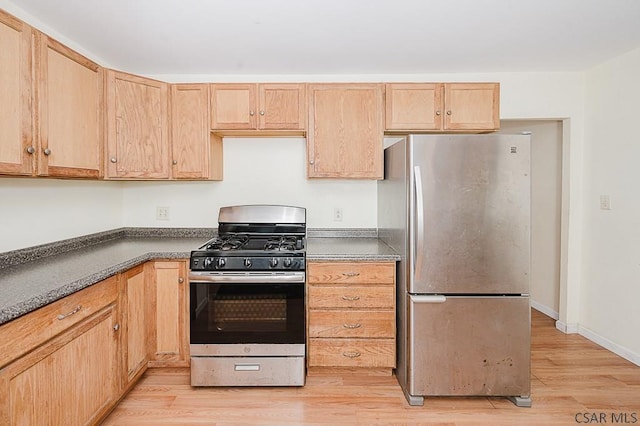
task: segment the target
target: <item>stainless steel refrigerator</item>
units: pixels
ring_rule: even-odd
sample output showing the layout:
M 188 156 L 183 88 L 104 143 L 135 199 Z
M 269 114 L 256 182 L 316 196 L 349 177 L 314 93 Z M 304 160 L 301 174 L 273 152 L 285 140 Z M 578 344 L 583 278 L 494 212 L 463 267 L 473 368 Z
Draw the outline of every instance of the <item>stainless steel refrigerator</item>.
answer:
M 425 396 L 508 396 L 517 406 L 530 406 L 530 306 L 529 295 L 530 247 L 530 136 L 521 135 L 484 134 L 480 135 L 409 135 L 384 150 L 385 176 L 378 184 L 378 220 L 380 237 L 402 256 L 398 264 L 397 311 L 398 340 L 396 376 L 410 405 L 423 405 Z

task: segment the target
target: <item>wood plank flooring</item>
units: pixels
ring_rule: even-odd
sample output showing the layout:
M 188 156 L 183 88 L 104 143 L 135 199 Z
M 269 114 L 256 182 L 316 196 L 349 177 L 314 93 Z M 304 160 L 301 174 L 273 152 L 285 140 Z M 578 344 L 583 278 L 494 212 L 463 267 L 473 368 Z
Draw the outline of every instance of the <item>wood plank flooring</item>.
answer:
M 506 399 L 481 397 L 469 398 L 426 398 L 423 407 L 412 407 L 408 405 L 394 376 L 370 376 L 339 374 L 308 377 L 306 386 L 299 388 L 190 388 L 188 369 L 150 369 L 104 422 L 105 425 L 119 425 L 206 424 L 210 425 L 257 424 L 283 425 L 288 424 L 363 424 L 502 425 L 640 424 L 640 368 L 578 335 L 565 335 L 554 328 L 555 321 L 534 310 L 532 314 L 532 408 L 518 408 Z

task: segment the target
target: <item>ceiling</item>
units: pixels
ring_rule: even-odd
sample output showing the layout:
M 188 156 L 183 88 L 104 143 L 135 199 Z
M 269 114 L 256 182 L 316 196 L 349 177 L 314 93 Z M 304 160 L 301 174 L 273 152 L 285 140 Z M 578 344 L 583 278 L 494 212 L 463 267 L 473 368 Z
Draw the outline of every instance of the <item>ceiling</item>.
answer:
M 640 0 L 239 0 L 4 0 L 98 57 L 108 67 L 146 75 L 304 74 L 407 74 L 520 71 L 581 71 L 640 46 Z

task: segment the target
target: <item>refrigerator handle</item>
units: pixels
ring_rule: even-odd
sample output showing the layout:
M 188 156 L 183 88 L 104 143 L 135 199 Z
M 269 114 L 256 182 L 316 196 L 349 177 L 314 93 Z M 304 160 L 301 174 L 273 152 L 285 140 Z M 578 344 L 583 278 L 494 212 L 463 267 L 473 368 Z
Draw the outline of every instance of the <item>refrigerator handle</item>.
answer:
M 415 303 L 442 303 L 446 302 L 446 296 L 442 295 L 410 295 L 410 300 Z
M 420 166 L 414 166 L 414 173 L 415 193 L 416 201 L 416 227 L 414 232 L 416 233 L 416 248 L 414 252 L 414 277 L 421 275 L 422 264 L 422 260 L 424 256 L 424 210 L 423 193 L 421 171 Z

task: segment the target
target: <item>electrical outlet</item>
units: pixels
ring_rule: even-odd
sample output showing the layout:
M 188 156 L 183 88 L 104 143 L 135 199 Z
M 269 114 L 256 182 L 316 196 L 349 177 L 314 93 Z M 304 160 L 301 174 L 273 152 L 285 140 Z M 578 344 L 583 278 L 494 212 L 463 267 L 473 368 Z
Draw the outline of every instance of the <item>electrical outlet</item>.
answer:
M 171 218 L 169 214 L 170 210 L 169 207 L 162 207 L 158 206 L 157 208 L 156 206 L 156 220 L 160 220 L 167 221 Z
M 343 219 L 343 212 L 342 208 L 334 208 L 333 217 L 333 221 L 342 221 Z
M 611 210 L 611 205 L 610 196 L 608 195 L 600 195 L 600 209 L 605 210 Z

